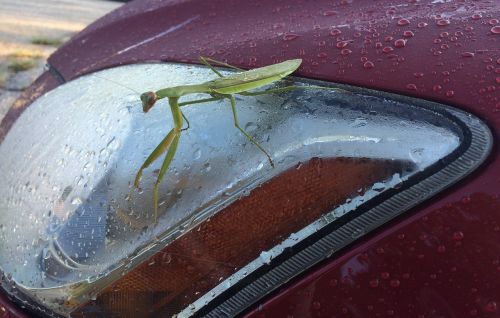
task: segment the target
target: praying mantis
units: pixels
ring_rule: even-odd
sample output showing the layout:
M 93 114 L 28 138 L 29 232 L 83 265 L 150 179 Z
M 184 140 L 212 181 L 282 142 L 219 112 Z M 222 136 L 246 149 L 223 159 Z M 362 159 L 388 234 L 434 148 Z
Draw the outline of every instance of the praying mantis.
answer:
M 219 78 L 199 84 L 184 85 L 165 88 L 154 92 L 150 91 L 141 94 L 140 98 L 142 102 L 143 112 L 148 112 L 159 99 L 167 98 L 172 113 L 174 126 L 143 163 L 136 175 L 133 186 L 138 189 L 143 172 L 147 168 L 164 153 L 166 153 L 153 189 L 154 221 L 157 222 L 158 216 L 158 195 L 159 187 L 176 153 L 182 131 L 189 129 L 189 122 L 182 112 L 181 108 L 190 105 L 218 101 L 227 99 L 231 107 L 235 127 L 252 143 L 267 156 L 270 165 L 274 167 L 273 160 L 267 151 L 248 133 L 239 125 L 234 94 L 246 96 L 255 96 L 276 93 L 281 93 L 297 89 L 315 88 L 332 90 L 333 88 L 314 86 L 289 86 L 254 92 L 249 91 L 275 82 L 289 75 L 300 67 L 302 59 L 291 59 L 283 62 L 246 71 L 228 64 L 205 57 L 199 57 L 200 62 L 209 67 Z M 240 72 L 224 76 L 215 69 L 210 62 L 235 69 Z M 178 102 L 183 95 L 206 93 L 211 97 L 190 101 Z M 183 120 L 186 120 L 187 128 L 183 128 Z

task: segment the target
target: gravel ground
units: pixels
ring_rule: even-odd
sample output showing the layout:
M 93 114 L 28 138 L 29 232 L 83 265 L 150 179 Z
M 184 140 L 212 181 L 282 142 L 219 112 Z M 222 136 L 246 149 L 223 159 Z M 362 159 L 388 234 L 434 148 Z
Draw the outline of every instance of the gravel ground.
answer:
M 0 0 L 0 120 L 3 118 L 12 104 L 22 92 L 26 88 L 43 72 L 46 58 L 60 45 L 89 24 L 110 11 L 122 5 L 122 3 L 100 0 Z

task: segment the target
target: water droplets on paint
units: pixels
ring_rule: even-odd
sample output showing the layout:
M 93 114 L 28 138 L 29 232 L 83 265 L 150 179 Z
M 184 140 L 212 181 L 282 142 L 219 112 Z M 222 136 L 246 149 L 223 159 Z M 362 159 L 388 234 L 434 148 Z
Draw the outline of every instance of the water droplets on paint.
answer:
M 341 34 L 342 33 L 341 30 L 337 29 L 333 29 L 331 30 L 330 30 L 329 34 L 332 36 L 337 36 Z
M 417 88 L 416 84 L 410 83 L 406 85 L 406 88 L 409 90 L 416 91 L 417 89 Z
M 387 46 L 383 48 L 382 51 L 383 53 L 387 54 L 395 50 L 393 49 L 395 48 L 389 47 L 391 46 Z
M 400 26 L 405 26 L 410 24 L 410 21 L 407 19 L 403 18 L 403 19 L 398 20 L 397 25 Z
M 394 46 L 397 48 L 402 48 L 406 46 L 407 40 L 405 39 L 399 39 L 394 42 Z
M 413 35 L 415 34 L 411 31 L 409 30 L 403 32 L 403 37 L 408 38 L 415 36 Z
M 299 35 L 291 33 L 285 33 L 282 38 L 285 41 L 291 41 L 296 39 L 300 36 Z
M 440 26 L 445 26 L 450 25 L 450 20 L 442 19 L 438 19 L 436 22 L 437 25 Z
M 365 63 L 364 61 L 363 67 L 366 69 L 371 69 L 375 67 L 375 64 L 371 61 L 366 61 Z
M 480 20 L 482 18 L 482 14 L 478 13 L 476 13 L 472 15 L 471 18 L 471 19 L 476 20 Z

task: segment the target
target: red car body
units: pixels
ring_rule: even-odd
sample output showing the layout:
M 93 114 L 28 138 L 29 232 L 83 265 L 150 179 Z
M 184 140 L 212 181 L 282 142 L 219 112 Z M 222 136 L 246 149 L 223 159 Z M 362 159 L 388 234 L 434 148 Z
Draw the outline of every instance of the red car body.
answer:
M 272 64 L 280 60 L 300 57 L 304 61 L 296 76 L 347 84 L 400 94 L 450 105 L 472 113 L 488 124 L 496 144 L 500 137 L 500 8 L 499 1 L 478 0 L 446 1 L 415 0 L 261 1 L 226 0 L 220 1 L 150 1 L 132 2 L 105 16 L 74 37 L 49 58 L 50 71 L 45 72 L 14 105 L 0 126 L 0 139 L 6 134 L 11 124 L 32 101 L 61 83 L 94 71 L 118 65 L 148 61 L 167 61 L 196 63 L 200 55 L 212 57 L 243 68 L 251 68 Z M 470 176 L 356 242 L 332 257 L 302 274 L 248 310 L 245 317 L 500 317 L 500 159 L 498 147 L 494 146 L 486 162 Z M 26 317 L 23 313 L 4 296 L 0 296 L 4 317 Z

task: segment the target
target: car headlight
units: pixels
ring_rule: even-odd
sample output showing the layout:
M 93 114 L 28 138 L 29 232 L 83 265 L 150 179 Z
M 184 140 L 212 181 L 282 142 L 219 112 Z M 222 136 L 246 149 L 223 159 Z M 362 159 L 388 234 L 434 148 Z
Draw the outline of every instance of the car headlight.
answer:
M 174 315 L 188 316 L 196 312 L 217 313 L 215 302 L 235 313 L 292 277 L 464 176 L 483 161 L 491 146 L 491 138 L 485 125 L 471 115 L 442 105 L 361 89 L 342 87 L 348 91 L 322 90 L 299 90 L 282 94 L 236 97 L 240 122 L 271 154 L 277 167 L 270 167 L 265 157 L 234 128 L 230 107 L 225 101 L 190 106 L 183 109 L 192 126 L 182 134 L 177 154 L 160 190 L 160 216 L 158 224 L 153 223 L 152 190 L 160 163 L 156 162 L 145 172 L 140 191 L 133 189 L 133 177 L 144 160 L 173 124 L 166 102 L 161 102 L 147 114 L 143 114 L 137 94 L 128 88 L 141 92 L 182 84 L 202 82 L 214 77 L 206 67 L 172 64 L 142 64 L 118 67 L 82 77 L 61 86 L 35 101 L 17 120 L 0 145 L 0 267 L 4 275 L 3 286 L 16 299 L 31 299 L 45 307 L 42 311 L 77 317 L 103 316 Z M 295 85 L 333 85 L 329 83 L 291 78 Z

